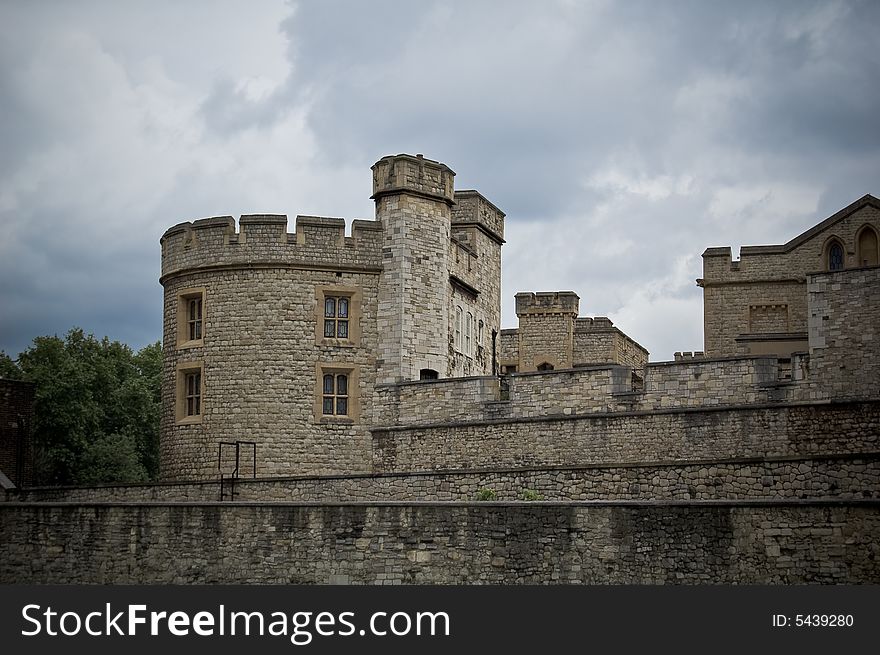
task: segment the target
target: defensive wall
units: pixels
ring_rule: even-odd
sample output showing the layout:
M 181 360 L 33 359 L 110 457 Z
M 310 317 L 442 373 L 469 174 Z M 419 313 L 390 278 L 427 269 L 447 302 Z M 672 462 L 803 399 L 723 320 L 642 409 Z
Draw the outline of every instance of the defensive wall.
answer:
M 473 584 L 478 583 L 660 584 L 664 583 L 743 584 L 880 582 L 880 514 L 877 501 L 816 501 L 777 502 L 741 501 L 672 503 L 527 503 L 217 504 L 42 504 L 0 503 L 4 538 L 0 543 L 0 583 L 184 584 L 201 583 Z
M 567 501 L 818 499 L 856 500 L 880 497 L 880 451 L 837 455 L 773 456 L 702 460 L 604 463 L 577 467 L 561 466 L 474 469 L 361 474 L 240 479 L 234 485 L 235 501 L 292 502 L 474 501 L 488 495 L 502 501 L 530 500 Z M 108 485 L 89 487 L 51 487 L 8 490 L 0 499 L 6 502 L 54 502 L 77 503 L 114 502 L 212 502 L 220 499 L 220 484 L 214 480 L 150 484 Z

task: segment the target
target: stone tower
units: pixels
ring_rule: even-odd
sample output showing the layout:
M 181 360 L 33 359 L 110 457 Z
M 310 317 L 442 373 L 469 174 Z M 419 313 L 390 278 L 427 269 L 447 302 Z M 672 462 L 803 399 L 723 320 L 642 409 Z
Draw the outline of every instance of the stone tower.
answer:
M 383 225 L 382 264 L 377 320 L 379 343 L 376 362 L 377 384 L 418 379 L 423 371 L 446 376 L 448 361 L 449 322 L 447 292 L 449 281 L 449 248 L 451 229 L 451 208 L 454 203 L 453 180 L 455 173 L 444 164 L 415 155 L 384 156 L 373 167 L 373 199 L 376 205 L 376 219 Z
M 579 310 L 579 298 L 576 293 L 569 291 L 558 292 L 520 293 L 515 294 L 516 312 L 519 322 L 519 350 L 521 362 L 520 371 L 548 370 L 573 367 L 573 337 L 575 321 Z

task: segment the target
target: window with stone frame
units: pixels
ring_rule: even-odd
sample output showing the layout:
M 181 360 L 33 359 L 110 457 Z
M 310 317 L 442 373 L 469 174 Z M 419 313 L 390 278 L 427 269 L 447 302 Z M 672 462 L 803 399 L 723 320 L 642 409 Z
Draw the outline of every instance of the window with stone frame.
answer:
M 204 395 L 205 385 L 203 364 L 199 362 L 183 362 L 177 365 L 175 416 L 177 423 L 189 423 L 200 422 L 204 413 Z
M 361 289 L 354 286 L 317 286 L 315 290 L 315 344 L 321 346 L 328 346 L 349 348 L 359 346 L 361 337 L 360 326 L 362 295 Z
M 184 378 L 184 398 L 185 402 L 184 413 L 186 417 L 201 416 L 201 371 L 193 371 L 185 373 Z
M 835 240 L 831 242 L 828 248 L 828 270 L 833 271 L 844 270 L 845 254 L 843 247 L 839 241 Z
M 464 353 L 469 356 L 473 356 L 473 315 L 468 311 L 465 326 L 465 334 Z
M 454 348 L 457 352 L 461 352 L 462 344 L 462 329 L 463 311 L 461 306 L 456 306 L 454 333 Z
M 205 289 L 185 289 L 178 294 L 177 327 L 177 348 L 185 348 L 202 346 L 204 342 L 205 300 Z
M 349 416 L 349 375 L 346 373 L 339 373 L 327 372 L 322 377 L 322 414 L 325 416 Z
M 880 248 L 878 248 L 878 234 L 871 226 L 864 226 L 857 235 L 858 266 L 875 266 L 880 264 Z
M 323 324 L 323 337 L 328 338 L 343 339 L 348 340 L 350 333 L 350 319 L 351 297 L 346 295 L 324 295 L 324 301 Z
M 314 406 L 314 420 L 319 423 L 334 422 L 349 423 L 359 421 L 360 405 L 358 392 L 359 386 L 359 367 L 353 363 L 333 362 L 319 362 L 316 367 Z

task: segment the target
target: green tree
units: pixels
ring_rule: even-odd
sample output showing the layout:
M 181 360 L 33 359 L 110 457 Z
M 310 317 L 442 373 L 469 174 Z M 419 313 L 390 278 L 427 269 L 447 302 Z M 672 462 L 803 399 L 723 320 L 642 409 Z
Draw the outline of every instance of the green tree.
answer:
M 31 347 L 20 355 L 19 364 L 23 378 L 36 384 L 34 423 L 37 481 L 46 484 L 89 484 L 109 482 L 137 482 L 155 478 L 158 467 L 158 432 L 160 397 L 161 348 L 155 343 L 135 354 L 128 345 L 105 338 L 99 340 L 75 327 L 62 339 L 56 336 L 35 338 Z
M 17 380 L 21 379 L 22 375 L 17 363 L 9 357 L 4 351 L 0 350 L 0 379 Z

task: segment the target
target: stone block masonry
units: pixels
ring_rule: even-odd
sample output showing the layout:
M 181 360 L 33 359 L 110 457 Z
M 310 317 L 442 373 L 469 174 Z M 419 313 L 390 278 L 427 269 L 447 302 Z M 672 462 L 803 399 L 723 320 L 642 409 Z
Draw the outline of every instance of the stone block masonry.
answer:
M 482 490 L 493 490 L 498 500 L 538 499 L 547 501 L 785 499 L 801 498 L 848 499 L 880 498 L 880 452 L 833 456 L 721 459 L 681 462 L 612 463 L 580 467 L 548 467 L 361 474 L 239 480 L 235 485 L 236 501 L 300 502 L 465 501 L 474 501 Z M 219 482 L 190 482 L 90 487 L 34 488 L 7 492 L 0 500 L 10 502 L 202 502 L 218 500 Z
M 880 451 L 880 401 L 831 404 L 745 406 L 690 410 L 685 408 L 647 412 L 530 418 L 425 426 L 373 429 L 373 471 L 380 472 L 463 469 L 484 467 L 505 468 L 544 466 L 578 466 L 618 462 L 650 462 L 654 461 L 795 455 L 827 455 Z
M 196 504 L 72 505 L 0 503 L 0 583 L 75 584 L 324 584 L 328 583 L 375 584 L 669 584 L 735 584 L 880 583 L 880 514 L 877 501 L 727 502 L 713 503 L 550 503 Z

